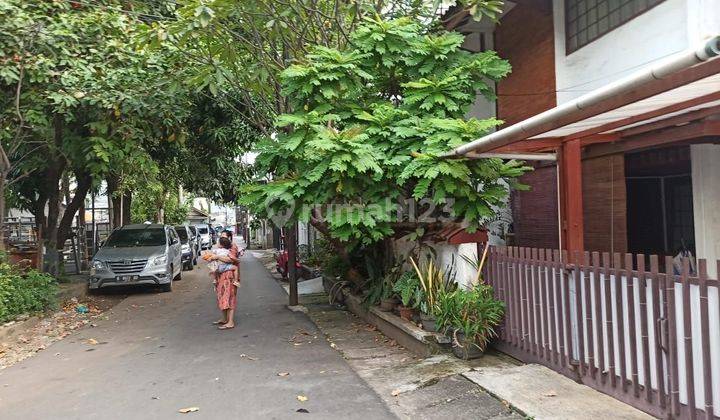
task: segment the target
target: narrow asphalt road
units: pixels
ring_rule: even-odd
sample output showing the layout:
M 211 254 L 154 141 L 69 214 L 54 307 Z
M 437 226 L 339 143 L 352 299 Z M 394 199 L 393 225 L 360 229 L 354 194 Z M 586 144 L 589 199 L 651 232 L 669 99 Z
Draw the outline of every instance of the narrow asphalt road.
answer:
M 191 272 L 184 272 L 183 280 L 175 283 L 172 293 L 137 292 L 112 309 L 108 319 L 86 328 L 51 346 L 34 357 L 0 372 L 0 418 L 7 419 L 157 419 L 186 417 L 210 419 L 221 418 L 257 419 L 304 418 L 380 419 L 393 417 L 381 400 L 349 367 L 339 353 L 333 350 L 306 315 L 286 309 L 287 296 L 255 257 L 245 256 L 242 262 L 243 284 L 241 288 L 236 329 L 220 332 L 210 323 L 218 317 L 213 294 L 205 267 L 200 265 Z M 178 409 L 198 406 L 199 412 L 180 414 Z M 299 401 L 298 396 L 308 397 L 306 402 Z M 288 376 L 278 376 L 279 372 L 289 372 Z

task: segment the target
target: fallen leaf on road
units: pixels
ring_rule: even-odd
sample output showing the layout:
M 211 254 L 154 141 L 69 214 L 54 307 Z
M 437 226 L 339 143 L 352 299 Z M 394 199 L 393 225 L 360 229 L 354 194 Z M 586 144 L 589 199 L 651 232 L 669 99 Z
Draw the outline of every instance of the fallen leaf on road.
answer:
M 288 372 L 280 372 L 276 375 L 282 377 L 288 376 L 291 374 Z
M 337 348 L 336 344 L 334 343 L 330 343 L 330 347 L 334 349 Z
M 297 398 L 297 400 L 301 402 L 305 402 L 308 401 L 308 397 L 307 397 L 303 395 L 298 395 Z
M 308 410 L 304 408 L 299 408 L 301 409 L 296 410 L 296 412 L 301 413 L 309 413 L 309 411 Z
M 242 354 L 241 353 L 240 358 L 247 358 L 248 360 L 255 361 L 259 359 L 252 357 L 245 354 Z
M 391 394 L 392 396 L 397 397 L 401 392 L 401 390 L 397 389 L 396 389 L 391 392 Z
M 199 407 L 190 407 L 186 408 L 183 408 L 177 411 L 180 413 L 186 414 L 187 413 L 195 412 L 199 411 Z
M 98 341 L 96 339 L 92 338 L 89 339 L 85 342 L 90 345 L 97 345 L 98 343 Z
M 154 400 L 158 400 L 161 398 L 157 396 L 153 396 L 152 399 Z
M 542 395 L 549 397 L 553 397 L 557 396 L 557 395 L 556 391 L 552 390 L 551 390 Z

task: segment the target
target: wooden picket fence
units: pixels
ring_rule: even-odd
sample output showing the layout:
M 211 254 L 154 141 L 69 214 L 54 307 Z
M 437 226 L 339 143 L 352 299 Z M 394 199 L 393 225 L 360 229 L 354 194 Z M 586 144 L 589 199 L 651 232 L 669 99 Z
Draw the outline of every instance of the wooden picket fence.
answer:
M 674 274 L 672 257 L 661 260 L 655 256 L 589 253 L 570 255 L 556 250 L 499 247 L 490 249 L 483 279 L 494 287 L 496 297 L 506 302 L 506 314 L 495 347 L 525 362 L 542 364 L 657 417 L 720 419 L 720 281 L 708 278 L 706 260 L 697 260 L 697 275 L 692 274 L 689 260 L 683 260 L 681 275 Z

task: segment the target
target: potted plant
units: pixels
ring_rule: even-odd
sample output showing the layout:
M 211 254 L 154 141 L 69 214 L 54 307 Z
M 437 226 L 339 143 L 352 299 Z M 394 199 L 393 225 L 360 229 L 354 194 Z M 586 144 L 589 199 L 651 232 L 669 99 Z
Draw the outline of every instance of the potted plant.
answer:
M 496 335 L 494 328 L 500 323 L 504 314 L 505 303 L 494 298 L 492 287 L 484 283 L 480 283 L 470 289 L 459 289 L 439 295 L 437 318 L 438 326 L 452 335 L 453 353 L 458 357 L 465 360 L 480 357 L 483 353 L 491 339 Z
M 398 308 L 401 318 L 411 322 L 414 314 L 414 308 L 419 300 L 420 286 L 417 277 L 411 272 L 405 272 L 394 285 L 393 290 L 400 298 L 401 305 Z
M 419 302 L 420 314 L 420 318 L 423 329 L 427 331 L 433 332 L 437 331 L 436 318 L 436 314 L 438 310 L 438 301 L 441 294 L 449 292 L 457 288 L 454 279 L 453 263 L 447 271 L 442 269 L 435 263 L 434 259 L 430 259 L 425 263 L 418 266 L 413 258 L 409 258 L 417 275 L 420 288 L 420 297 Z

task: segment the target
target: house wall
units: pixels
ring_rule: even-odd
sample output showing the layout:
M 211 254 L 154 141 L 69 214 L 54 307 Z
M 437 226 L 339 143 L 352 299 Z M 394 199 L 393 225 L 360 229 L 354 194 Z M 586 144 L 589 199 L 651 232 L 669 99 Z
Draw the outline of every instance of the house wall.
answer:
M 703 8 L 708 11 L 713 8 L 710 3 L 714 4 L 717 10 L 717 0 L 667 0 L 632 20 L 566 56 L 564 21 L 565 23 L 564 0 L 555 0 L 553 5 L 555 26 L 555 66 L 558 104 L 574 99 L 591 90 L 595 89 L 629 74 L 648 64 L 653 63 L 670 55 L 680 52 L 701 39 L 705 29 L 689 29 L 689 23 L 697 21 L 705 14 Z M 713 26 L 709 23 L 705 23 L 708 29 Z
M 522 176 L 520 181 L 530 187 L 530 191 L 514 191 L 512 195 L 512 209 L 514 238 L 512 245 L 516 246 L 546 248 L 558 249 L 559 245 L 557 195 L 557 187 L 556 166 L 539 167 L 538 168 Z
M 552 4 L 551 0 L 540 0 L 517 5 L 504 17 L 495 31 L 495 49 L 502 58 L 509 60 L 512 66 L 512 73 L 497 85 L 498 100 L 497 105 L 497 117 L 505 122 L 504 126 L 509 126 L 555 106 L 555 48 L 554 41 Z
M 613 252 L 625 253 L 627 249 L 627 236 L 625 164 L 623 154 L 606 156 L 582 161 L 584 236 L 584 246 L 586 251 Z
M 720 145 L 708 144 L 691 146 L 692 181 L 696 253 L 698 258 L 706 258 L 708 262 L 708 274 L 713 278 L 717 278 L 717 266 L 715 261 L 720 259 L 720 214 L 718 210 L 720 206 Z

